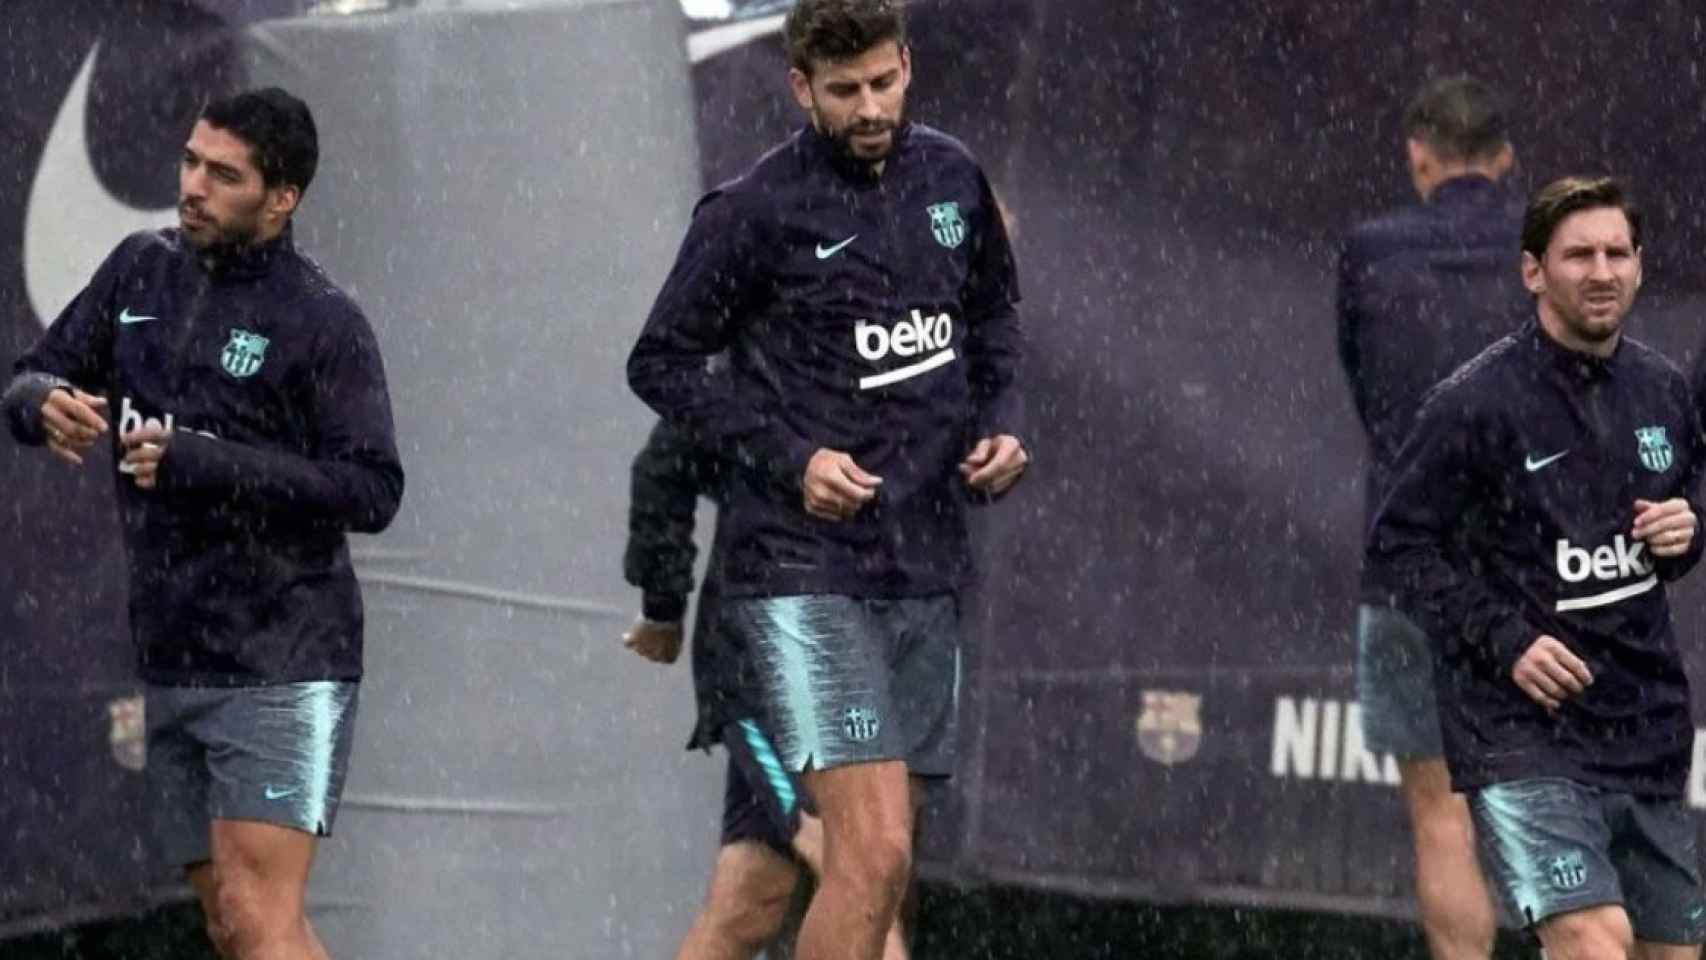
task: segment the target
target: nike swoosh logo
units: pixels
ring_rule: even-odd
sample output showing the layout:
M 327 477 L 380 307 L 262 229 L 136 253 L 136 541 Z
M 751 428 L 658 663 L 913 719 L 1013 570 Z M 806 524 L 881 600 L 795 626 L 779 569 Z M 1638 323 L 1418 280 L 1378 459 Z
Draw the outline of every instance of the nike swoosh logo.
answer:
M 1538 460 L 1531 456 L 1525 458 L 1525 467 L 1528 472 L 1535 472 L 1566 456 L 1570 451 L 1567 450 L 1553 455 L 1542 458 Z
M 827 248 L 821 244 L 817 245 L 816 250 L 816 259 L 823 260 L 827 259 L 846 247 L 857 239 L 858 235 L 854 235 L 841 242 Z
M 264 788 L 264 793 L 267 800 L 275 800 L 285 798 L 298 793 L 300 788 L 285 790 L 275 790 L 275 788 L 269 785 Z
M 119 324 L 131 324 L 157 320 L 158 316 L 153 316 L 137 315 L 130 313 L 129 308 L 125 307 L 121 312 L 119 319 Z
M 85 134 L 89 90 L 99 45 L 93 46 L 64 100 L 47 138 L 26 205 L 23 246 L 24 276 L 27 299 L 44 329 L 73 298 L 116 244 L 131 233 L 174 225 L 177 219 L 175 207 L 145 210 L 133 207 L 113 197 L 101 182 L 90 161 Z

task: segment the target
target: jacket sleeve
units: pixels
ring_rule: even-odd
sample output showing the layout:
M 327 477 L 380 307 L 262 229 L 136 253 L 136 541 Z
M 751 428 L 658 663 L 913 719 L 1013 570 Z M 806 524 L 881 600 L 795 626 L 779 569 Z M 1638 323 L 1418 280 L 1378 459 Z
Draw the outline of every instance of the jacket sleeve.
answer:
M 653 428 L 646 443 L 632 461 L 628 535 L 623 561 L 625 580 L 643 591 L 642 612 L 649 620 L 681 621 L 693 586 L 693 566 L 697 551 L 693 537 L 697 502 L 708 481 L 703 471 L 715 468 L 677 429 L 661 419 Z
M 126 257 L 128 242 L 119 246 L 99 267 L 88 285 L 74 298 L 30 349 L 14 362 L 12 379 L 0 399 L 0 406 L 12 435 L 23 445 L 41 445 L 47 440 L 39 411 L 51 390 L 75 386 L 92 394 L 106 395 L 111 368 L 114 297 Z
M 986 179 L 979 173 L 983 221 L 970 239 L 969 268 L 960 298 L 967 325 L 966 344 L 969 380 L 975 409 L 977 438 L 1006 434 L 1023 438 L 1024 406 L 1017 377 L 1023 356 L 1024 332 L 1015 306 L 1021 298 L 1015 263 L 1001 207 Z
M 1348 237 L 1340 244 L 1336 301 L 1338 354 L 1356 411 L 1366 431 L 1370 431 L 1367 387 L 1364 381 L 1364 352 L 1362 340 L 1365 330 L 1362 322 L 1360 288 L 1366 269 L 1353 238 Z
M 405 480 L 395 441 L 392 411 L 382 362 L 374 333 L 362 314 L 350 304 L 346 318 L 324 324 L 314 344 L 305 407 L 311 441 L 305 454 L 258 448 L 179 429 L 171 439 L 160 465 L 159 488 L 163 493 L 183 493 L 223 500 L 243 508 L 290 516 L 309 524 L 372 533 L 385 529 L 399 508 Z
M 1391 590 L 1395 604 L 1450 656 L 1467 654 L 1479 657 L 1505 675 L 1541 632 L 1526 622 L 1518 605 L 1491 589 L 1476 557 L 1464 547 L 1463 535 L 1472 526 L 1485 489 L 1475 465 L 1496 462 L 1496 458 L 1475 456 L 1481 444 L 1479 417 L 1465 404 L 1462 389 L 1438 388 L 1424 406 L 1412 433 L 1400 451 L 1394 484 L 1371 525 L 1367 554 L 1379 582 Z
M 1706 472 L 1706 432 L 1697 403 L 1700 395 L 1696 387 L 1687 391 L 1682 404 L 1688 426 L 1687 463 L 1674 495 L 1687 500 L 1696 518 L 1696 529 L 1687 551 L 1680 556 L 1669 558 L 1655 557 L 1655 569 L 1662 580 L 1671 581 L 1681 578 L 1697 565 L 1706 547 L 1706 504 L 1702 498 L 1701 484 Z
M 817 447 L 787 425 L 779 409 L 755 405 L 736 394 L 733 378 L 727 368 L 713 369 L 709 359 L 732 346 L 746 314 L 762 304 L 762 251 L 758 221 L 745 212 L 738 196 L 714 191 L 698 204 L 680 251 L 626 364 L 629 385 L 644 402 L 683 432 L 688 441 L 737 463 L 763 471 L 787 487 L 798 489 L 807 463 Z

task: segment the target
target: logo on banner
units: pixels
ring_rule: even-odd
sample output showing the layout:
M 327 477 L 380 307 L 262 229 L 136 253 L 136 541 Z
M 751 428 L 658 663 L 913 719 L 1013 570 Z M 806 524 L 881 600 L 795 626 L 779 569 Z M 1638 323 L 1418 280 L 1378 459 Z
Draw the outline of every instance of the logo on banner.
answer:
M 106 704 L 110 722 L 109 743 L 113 759 L 122 768 L 133 771 L 141 771 L 145 766 L 146 757 L 145 742 L 145 709 L 144 698 L 140 695 L 115 699 Z
M 966 238 L 967 228 L 957 202 L 950 201 L 932 205 L 927 208 L 930 219 L 932 233 L 939 244 L 950 249 L 957 248 Z
M 23 253 L 24 284 L 29 302 L 42 327 L 49 325 L 121 239 L 134 232 L 170 226 L 176 223 L 176 208 L 138 209 L 114 197 L 101 181 L 91 161 L 86 136 L 89 93 L 99 45 L 92 47 L 60 108 L 48 135 L 31 187 L 25 210 Z
M 880 729 L 880 723 L 876 710 L 866 707 L 848 707 L 844 714 L 844 731 L 849 739 L 855 742 L 865 742 L 875 739 Z
M 245 378 L 251 376 L 260 369 L 269 340 L 256 334 L 238 329 L 232 329 L 231 337 L 221 354 L 222 365 L 226 372 L 237 378 Z
M 1584 885 L 1587 876 L 1587 872 L 1582 853 L 1578 850 L 1552 858 L 1548 864 L 1551 882 L 1555 889 L 1563 891 L 1574 890 Z
M 1189 761 L 1197 754 L 1202 739 L 1202 728 L 1200 716 L 1201 695 L 1186 692 L 1166 691 L 1143 691 L 1143 710 L 1136 721 L 1136 731 L 1140 748 L 1145 756 L 1164 765 L 1172 765 Z
M 1673 462 L 1673 449 L 1667 438 L 1665 426 L 1647 426 L 1636 430 L 1639 458 L 1646 468 L 1657 473 L 1662 473 L 1669 469 Z

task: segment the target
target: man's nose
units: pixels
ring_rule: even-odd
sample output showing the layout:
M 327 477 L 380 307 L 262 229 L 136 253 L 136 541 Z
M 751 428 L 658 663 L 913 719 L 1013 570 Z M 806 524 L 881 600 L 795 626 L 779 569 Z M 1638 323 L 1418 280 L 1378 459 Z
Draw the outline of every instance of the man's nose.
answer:
M 1599 251 L 1594 255 L 1590 276 L 1597 280 L 1612 280 L 1615 276 L 1611 268 L 1609 256 L 1605 251 Z
M 881 106 L 874 91 L 867 88 L 861 91 L 856 108 L 856 115 L 863 119 L 877 119 L 881 117 Z

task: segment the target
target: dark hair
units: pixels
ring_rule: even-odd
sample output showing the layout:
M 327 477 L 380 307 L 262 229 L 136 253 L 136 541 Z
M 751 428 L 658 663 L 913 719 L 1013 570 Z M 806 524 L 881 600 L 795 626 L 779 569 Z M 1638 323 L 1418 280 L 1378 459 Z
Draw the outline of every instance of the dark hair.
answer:
M 246 91 L 209 102 L 200 116 L 213 126 L 229 132 L 249 145 L 252 159 L 268 188 L 289 184 L 305 193 L 316 172 L 318 159 L 317 129 L 310 111 L 305 103 L 280 87 Z
M 844 60 L 858 56 L 890 39 L 903 48 L 906 44 L 905 0 L 800 0 L 786 16 L 783 32 L 791 65 L 810 76 L 815 62 Z
M 1442 159 L 1461 162 L 1491 159 L 1508 145 L 1506 109 L 1502 99 L 1489 87 L 1466 74 L 1435 79 L 1422 88 L 1406 108 L 1403 120 L 1405 137 L 1423 142 L 1440 154 Z
M 1566 177 L 1547 184 L 1533 194 L 1525 211 L 1521 236 L 1522 250 L 1538 259 L 1543 257 L 1559 224 L 1570 215 L 1584 210 L 1615 206 L 1623 212 L 1628 221 L 1632 246 L 1639 250 L 1641 243 L 1642 216 L 1634 201 L 1619 181 L 1610 177 L 1593 178 Z

